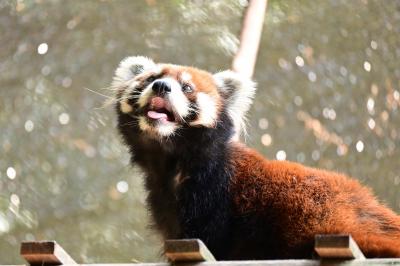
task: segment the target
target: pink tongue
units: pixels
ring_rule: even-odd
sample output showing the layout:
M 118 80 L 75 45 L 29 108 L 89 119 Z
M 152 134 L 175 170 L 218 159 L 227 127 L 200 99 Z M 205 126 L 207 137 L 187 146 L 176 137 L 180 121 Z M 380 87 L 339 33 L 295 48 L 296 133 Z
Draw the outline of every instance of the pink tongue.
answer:
M 153 119 L 162 119 L 163 121 L 167 121 L 168 117 L 167 114 L 163 113 L 155 112 L 157 111 L 148 111 L 147 115 L 149 115 L 147 116 Z

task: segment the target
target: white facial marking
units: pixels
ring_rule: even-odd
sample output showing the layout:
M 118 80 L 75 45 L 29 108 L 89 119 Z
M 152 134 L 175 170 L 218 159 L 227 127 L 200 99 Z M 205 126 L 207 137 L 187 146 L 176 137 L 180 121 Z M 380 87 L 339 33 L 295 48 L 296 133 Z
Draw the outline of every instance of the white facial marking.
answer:
M 156 80 L 165 82 L 169 84 L 171 88 L 171 92 L 166 94 L 164 96 L 167 101 L 169 106 L 173 109 L 174 113 L 182 117 L 186 116 L 189 112 L 189 102 L 185 95 L 182 93 L 180 84 L 176 80 L 172 78 L 164 78 Z M 154 137 L 167 137 L 173 135 L 176 129 L 177 129 L 181 126 L 174 122 L 166 121 L 162 122 L 160 121 L 150 124 L 147 120 L 145 116 L 139 117 L 139 128 L 143 131 L 147 132 Z M 144 89 L 139 98 L 137 102 L 141 108 L 145 106 L 149 103 L 151 97 L 155 96 L 152 88 L 154 81 Z
M 171 88 L 171 92 L 165 96 L 170 103 L 170 105 L 174 112 L 182 118 L 186 117 L 189 113 L 189 105 L 190 105 L 189 101 L 182 91 L 182 87 L 181 86 L 175 79 L 171 78 L 164 78 L 160 80 L 163 81 L 169 84 Z
M 153 83 L 152 83 L 146 87 L 142 92 L 137 102 L 141 108 L 145 106 L 149 101 L 152 94 L 152 87 Z
M 125 113 L 129 113 L 133 111 L 133 107 L 132 106 L 128 104 L 127 100 L 125 99 L 126 100 L 122 100 L 120 103 L 120 108 L 121 112 Z
M 140 118 L 139 116 L 139 128 L 143 131 L 150 133 L 150 135 L 158 137 L 167 137 L 173 135 L 175 131 L 179 126 L 177 124 L 169 122 L 163 123 L 158 123 L 153 126 L 150 125 L 147 121 L 145 117 L 141 116 Z
M 191 81 L 192 77 L 190 73 L 186 72 L 183 72 L 181 75 L 181 79 L 183 82 L 187 82 Z
M 156 80 L 165 82 L 169 84 L 171 88 L 171 92 L 165 95 L 165 98 L 169 101 L 170 105 L 174 112 L 176 114 L 183 118 L 189 114 L 189 101 L 186 97 L 182 91 L 181 85 L 173 78 L 164 78 Z M 138 100 L 138 103 L 141 108 L 147 105 L 153 93 L 152 89 L 153 83 L 149 84 L 143 91 Z
M 173 134 L 178 127 L 175 123 L 172 123 L 168 122 L 166 123 L 159 123 L 156 127 L 156 129 L 161 136 L 166 137 L 173 135 Z
M 215 101 L 208 95 L 204 93 L 201 92 L 197 94 L 197 103 L 199 107 L 199 116 L 198 120 L 191 122 L 190 125 L 202 125 L 208 127 L 213 127 L 215 124 L 217 117 L 217 107 Z
M 160 75 L 162 71 L 162 67 L 158 65 L 156 65 L 152 70 L 153 74 L 156 75 Z

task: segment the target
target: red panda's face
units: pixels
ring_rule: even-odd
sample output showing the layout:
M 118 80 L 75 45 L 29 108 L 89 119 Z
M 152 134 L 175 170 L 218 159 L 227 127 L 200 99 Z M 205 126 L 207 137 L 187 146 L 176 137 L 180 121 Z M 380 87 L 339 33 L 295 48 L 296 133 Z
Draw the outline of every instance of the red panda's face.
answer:
M 193 127 L 199 127 L 214 128 L 223 109 L 228 113 L 235 128 L 242 126 L 243 117 L 249 106 L 251 97 L 254 92 L 254 86 L 243 88 L 243 80 L 239 79 L 233 72 L 227 71 L 218 73 L 214 75 L 205 71 L 190 67 L 166 64 L 156 64 L 146 57 L 130 57 L 122 61 L 116 72 L 113 85 L 118 91 L 117 98 L 120 112 L 131 116 L 133 121 L 141 131 L 155 138 L 170 138 L 182 128 Z M 247 97 L 240 99 L 239 90 L 247 90 Z M 247 85 L 253 85 L 249 80 Z

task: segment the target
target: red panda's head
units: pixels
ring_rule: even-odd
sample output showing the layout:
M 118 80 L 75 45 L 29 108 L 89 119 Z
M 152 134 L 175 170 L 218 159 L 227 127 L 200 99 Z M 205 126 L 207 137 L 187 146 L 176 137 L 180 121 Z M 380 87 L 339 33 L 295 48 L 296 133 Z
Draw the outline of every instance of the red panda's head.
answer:
M 138 56 L 125 58 L 116 70 L 113 85 L 117 90 L 117 104 L 118 112 L 122 115 L 127 115 L 132 119 L 131 124 L 135 126 L 142 132 L 153 138 L 160 139 L 169 138 L 178 133 L 180 129 L 201 127 L 214 128 L 220 120 L 221 112 L 225 112 L 231 121 L 233 133 L 238 134 L 244 125 L 245 115 L 249 108 L 255 91 L 254 83 L 250 80 L 240 76 L 232 71 L 225 71 L 214 74 L 191 67 L 166 64 L 156 64 L 149 58 Z

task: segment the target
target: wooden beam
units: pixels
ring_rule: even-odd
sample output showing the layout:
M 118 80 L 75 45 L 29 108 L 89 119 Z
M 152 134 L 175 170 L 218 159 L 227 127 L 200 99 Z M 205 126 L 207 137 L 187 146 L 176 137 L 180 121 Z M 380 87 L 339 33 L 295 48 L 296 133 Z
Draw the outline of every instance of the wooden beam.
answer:
M 205 245 L 200 239 L 184 239 L 180 240 L 165 240 L 165 254 L 168 259 L 173 262 L 205 261 L 215 261 L 215 258 Z
M 63 248 L 54 241 L 39 241 L 35 242 L 23 242 L 21 245 L 20 253 L 23 258 L 31 265 L 54 265 L 73 264 L 77 264 L 69 255 Z
M 350 235 L 315 235 L 315 250 L 318 255 L 323 259 L 365 259 L 365 257 L 354 240 L 352 238 Z
M 337 260 L 333 261 L 317 260 L 263 260 L 241 261 L 225 261 L 203 262 L 187 262 L 177 263 L 177 265 L 188 266 L 256 266 L 321 266 L 329 266 L 327 265 L 336 266 L 387 266 L 400 265 L 400 258 L 394 259 L 385 259 L 345 260 Z M 171 266 L 171 263 L 136 263 L 114 264 L 106 264 L 82 264 L 79 266 Z M 24 265 L 0 265 L 1 266 L 26 266 Z

